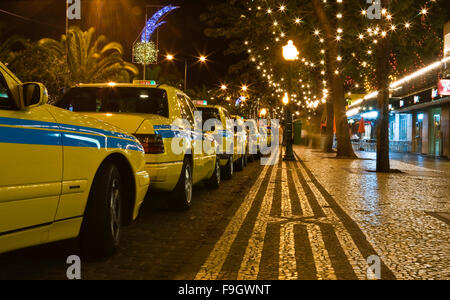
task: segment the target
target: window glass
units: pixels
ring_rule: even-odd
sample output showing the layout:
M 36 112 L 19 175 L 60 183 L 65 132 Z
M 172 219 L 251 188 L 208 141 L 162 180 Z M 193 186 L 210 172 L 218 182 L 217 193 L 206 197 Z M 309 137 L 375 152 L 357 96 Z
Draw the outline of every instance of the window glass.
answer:
M 116 113 L 131 113 L 154 114 L 169 118 L 167 94 L 165 90 L 154 88 L 136 88 L 116 87 L 112 88 L 106 87 L 78 87 L 70 90 L 56 105 L 61 108 L 76 112 L 93 112 Z
M 192 112 L 193 113 L 194 113 L 198 110 L 197 109 L 190 99 L 188 97 L 184 97 L 186 98 L 186 101 Z
M 189 122 L 194 128 L 195 124 L 194 117 L 190 107 L 186 99 L 183 95 L 177 95 L 179 102 L 181 110 L 182 118 L 189 121 Z
M 223 111 L 225 115 L 226 119 L 232 119 L 231 115 L 229 113 L 226 109 L 223 109 Z
M 206 107 L 198 107 L 198 109 L 202 114 L 202 118 L 203 122 L 202 126 L 204 126 L 205 122 L 212 119 L 215 119 L 221 122 L 220 114 L 218 109 L 214 108 Z
M 395 116 L 390 116 L 389 119 L 389 140 L 393 141 L 394 139 L 395 120 Z
M 239 132 L 246 130 L 244 128 L 244 121 L 240 118 L 239 118 L 236 116 L 231 116 L 231 119 L 234 123 L 234 128 Z
M 10 110 L 15 108 L 14 102 L 13 100 L 6 84 L 6 82 L 2 74 L 0 74 L 0 109 L 3 109 Z
M 407 115 L 400 115 L 400 121 L 399 136 L 399 140 L 402 141 L 406 141 L 407 139 L 407 119 Z

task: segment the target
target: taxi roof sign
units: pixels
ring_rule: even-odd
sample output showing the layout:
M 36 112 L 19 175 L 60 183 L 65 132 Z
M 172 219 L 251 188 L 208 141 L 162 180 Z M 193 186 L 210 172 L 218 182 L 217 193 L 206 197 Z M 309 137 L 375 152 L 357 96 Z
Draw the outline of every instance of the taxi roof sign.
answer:
M 150 85 L 155 86 L 157 85 L 156 81 L 152 80 L 135 80 L 134 79 L 133 84 L 142 85 Z
M 202 106 L 206 106 L 208 105 L 208 101 L 204 100 L 195 100 L 192 102 L 196 105 Z

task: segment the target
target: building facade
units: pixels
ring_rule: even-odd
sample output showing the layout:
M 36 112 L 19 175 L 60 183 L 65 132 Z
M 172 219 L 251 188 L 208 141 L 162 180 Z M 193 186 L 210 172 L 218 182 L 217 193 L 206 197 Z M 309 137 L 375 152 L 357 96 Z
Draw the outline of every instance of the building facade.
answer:
M 448 71 L 450 63 L 450 56 L 422 69 L 399 81 L 391 84 L 389 132 L 390 150 L 396 152 L 409 152 L 438 157 L 445 157 L 450 158 L 450 76 Z M 348 107 L 348 116 L 355 150 L 375 151 L 374 143 L 376 143 L 376 128 L 378 113 L 375 109 L 376 105 L 376 92 L 356 101 Z M 364 122 L 363 128 L 360 126 Z
M 390 132 L 392 132 L 391 141 L 391 147 L 392 151 L 409 152 L 439 157 L 450 157 L 450 97 L 437 93 L 437 86 L 432 88 L 395 101 L 397 106 L 391 115 Z

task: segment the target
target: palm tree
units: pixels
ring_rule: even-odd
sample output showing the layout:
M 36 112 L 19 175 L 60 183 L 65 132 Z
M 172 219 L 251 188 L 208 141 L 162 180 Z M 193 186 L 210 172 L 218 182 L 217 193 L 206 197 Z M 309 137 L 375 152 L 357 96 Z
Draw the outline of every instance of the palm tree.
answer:
M 129 81 L 131 77 L 138 75 L 139 71 L 136 66 L 123 60 L 123 48 L 119 43 L 115 42 L 108 43 L 107 38 L 103 35 L 99 36 L 96 40 L 94 39 L 95 29 L 91 28 L 87 31 L 83 31 L 77 27 L 71 27 L 66 35 L 62 35 L 60 41 L 48 38 L 42 39 L 37 43 L 43 49 L 61 58 L 67 65 L 69 73 L 69 81 L 71 85 L 79 83 L 92 83 L 112 81 L 122 82 Z
M 26 48 L 29 44 L 27 40 L 20 36 L 16 35 L 10 37 L 4 41 L 1 42 L 0 47 L 0 61 L 5 62 L 3 63 L 8 63 L 12 61 L 16 54 L 15 50 L 14 52 L 15 47 Z

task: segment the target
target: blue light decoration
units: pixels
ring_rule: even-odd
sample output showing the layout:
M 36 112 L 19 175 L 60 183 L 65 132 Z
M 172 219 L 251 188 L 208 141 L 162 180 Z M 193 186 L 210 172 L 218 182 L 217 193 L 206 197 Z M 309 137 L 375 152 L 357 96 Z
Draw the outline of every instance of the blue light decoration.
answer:
M 156 29 L 162 25 L 167 22 L 161 20 L 167 15 L 167 14 L 174 10 L 180 8 L 178 7 L 170 5 L 164 7 L 155 13 L 147 22 L 144 29 L 141 37 L 141 41 L 142 43 L 146 43 L 150 42 L 152 36 Z
M 239 107 L 240 104 L 245 101 L 246 98 L 244 96 L 240 96 L 240 97 L 236 99 L 235 106 L 238 107 Z

